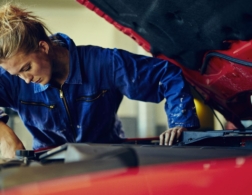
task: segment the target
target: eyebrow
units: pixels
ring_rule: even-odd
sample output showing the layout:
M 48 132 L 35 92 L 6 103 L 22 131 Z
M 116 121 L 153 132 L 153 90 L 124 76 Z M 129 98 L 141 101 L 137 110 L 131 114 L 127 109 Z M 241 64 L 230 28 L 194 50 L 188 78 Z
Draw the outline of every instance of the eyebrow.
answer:
M 18 72 L 19 73 L 14 74 L 16 75 L 21 72 L 28 66 L 30 65 L 30 62 L 28 62 L 22 66 Z

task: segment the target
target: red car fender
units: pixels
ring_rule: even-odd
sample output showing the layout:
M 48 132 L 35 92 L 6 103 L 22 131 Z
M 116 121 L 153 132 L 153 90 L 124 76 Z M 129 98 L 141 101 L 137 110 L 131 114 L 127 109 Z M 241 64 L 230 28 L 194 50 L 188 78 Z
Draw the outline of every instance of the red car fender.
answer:
M 62 195 L 85 194 L 92 195 L 96 194 L 123 195 L 135 194 L 140 195 L 169 194 L 187 194 L 202 195 L 223 194 L 234 195 L 238 194 L 249 195 L 252 193 L 252 187 L 251 183 L 252 177 L 252 170 L 251 166 L 252 162 L 252 157 L 241 157 L 239 158 L 234 158 L 218 160 L 209 160 L 172 164 L 165 164 L 145 166 L 138 168 L 124 169 L 120 169 L 101 172 L 89 174 L 79 175 L 28 184 L 7 190 L 4 191 L 0 194 L 9 195 L 19 195 L 23 194 L 40 195 Z

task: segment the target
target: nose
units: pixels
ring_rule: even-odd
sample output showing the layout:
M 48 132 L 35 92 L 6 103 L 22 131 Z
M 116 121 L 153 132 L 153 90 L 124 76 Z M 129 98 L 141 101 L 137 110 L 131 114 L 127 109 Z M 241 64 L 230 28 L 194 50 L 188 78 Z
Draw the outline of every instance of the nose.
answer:
M 20 77 L 22 79 L 28 84 L 32 81 L 32 75 L 28 74 L 21 74 Z

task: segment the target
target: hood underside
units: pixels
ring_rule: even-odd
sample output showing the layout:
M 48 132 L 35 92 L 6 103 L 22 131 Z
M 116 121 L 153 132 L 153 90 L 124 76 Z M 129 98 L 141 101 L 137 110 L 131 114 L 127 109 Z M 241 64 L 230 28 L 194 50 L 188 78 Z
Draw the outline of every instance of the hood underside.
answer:
M 151 53 L 153 56 L 168 60 L 182 68 L 185 77 L 188 81 L 202 97 L 207 105 L 221 113 L 228 120 L 232 122 L 239 128 L 244 128 L 240 121 L 252 119 L 251 105 L 252 103 L 252 56 L 252 1 L 248 0 L 186 0 L 124 0 L 117 1 L 111 0 L 76 0 L 81 4 L 92 10 L 112 24 L 121 31 L 132 38 L 147 51 Z

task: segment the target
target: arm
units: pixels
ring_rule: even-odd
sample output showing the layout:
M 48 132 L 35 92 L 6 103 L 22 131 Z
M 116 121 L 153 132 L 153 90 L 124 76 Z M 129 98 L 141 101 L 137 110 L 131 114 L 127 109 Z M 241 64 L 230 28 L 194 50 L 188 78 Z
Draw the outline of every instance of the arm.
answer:
M 158 103 L 164 99 L 166 99 L 165 110 L 168 120 L 169 129 L 160 135 L 160 144 L 171 145 L 174 139 L 179 137 L 182 132 L 190 128 L 199 128 L 199 122 L 190 89 L 183 76 L 180 68 L 167 61 L 155 58 L 132 54 L 121 50 L 114 50 L 114 61 L 115 83 L 120 91 L 129 98 L 142 101 Z
M 0 145 L 1 157 L 7 158 L 11 158 L 15 157 L 15 151 L 18 149 L 24 149 L 24 147 L 22 143 L 19 139 L 15 134 L 11 128 L 2 121 L 0 121 Z
M 8 120 L 8 116 L 1 108 L 0 110 L 0 147 L 1 157 L 7 158 L 11 158 L 15 157 L 15 151 L 18 149 L 24 149 L 24 147 L 22 143 L 19 138 L 15 135 L 14 131 L 6 124 Z M 18 86 L 13 84 L 11 80 L 11 77 L 6 77 L 5 72 L 1 67 L 0 70 L 0 106 L 5 107 L 12 107 L 14 101 L 13 101 L 16 97 L 15 92 L 14 94 L 15 89 L 16 88 L 12 86 Z

